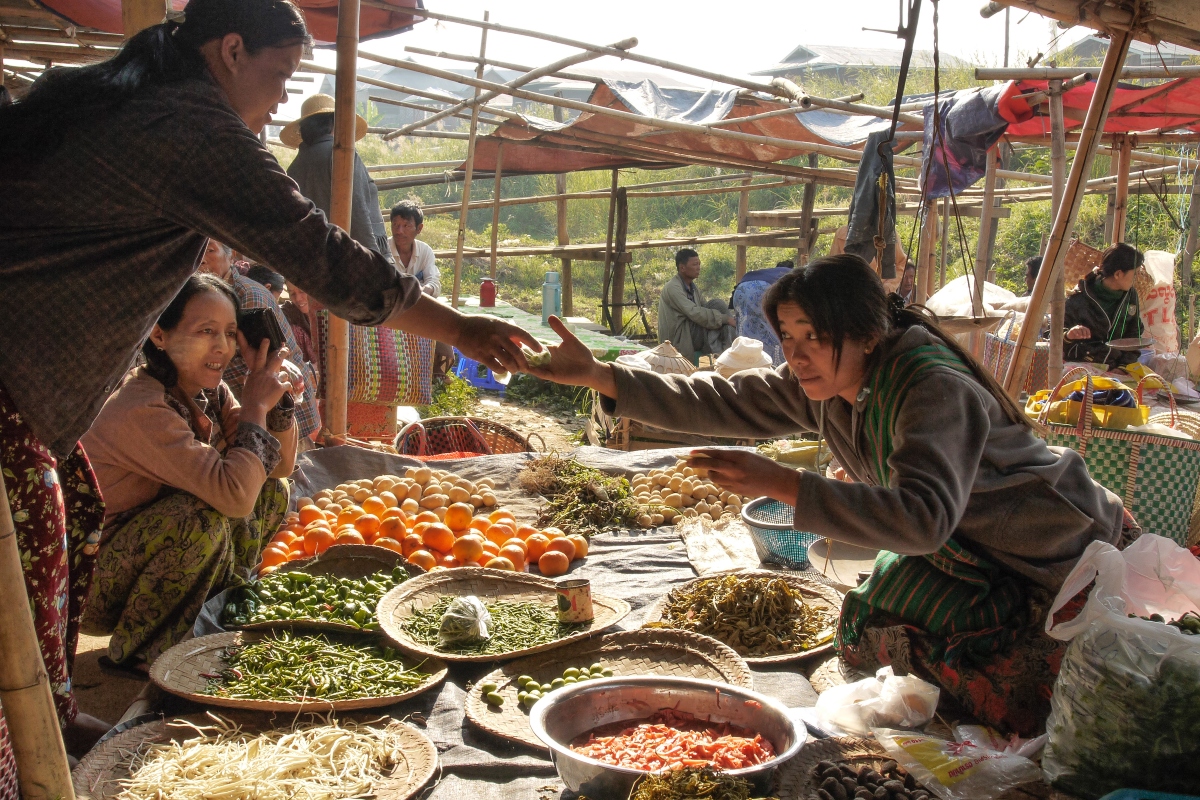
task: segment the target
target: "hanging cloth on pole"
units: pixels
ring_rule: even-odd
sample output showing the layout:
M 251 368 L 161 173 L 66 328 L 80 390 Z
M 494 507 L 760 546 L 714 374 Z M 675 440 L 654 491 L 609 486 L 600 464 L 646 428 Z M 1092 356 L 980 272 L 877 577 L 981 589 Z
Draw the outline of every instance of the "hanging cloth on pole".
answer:
M 896 248 L 894 171 L 892 150 L 889 141 L 890 131 L 878 131 L 869 135 L 864 147 L 849 211 L 849 224 L 844 251 L 859 256 L 869 263 L 877 256 L 882 279 L 895 279 Z M 876 238 L 881 237 L 882 247 L 877 247 Z
M 962 90 L 941 98 L 937 104 L 941 135 L 934 135 L 934 102 L 927 103 L 923 110 L 925 122 L 923 148 L 925 162 L 922 166 L 919 185 L 925 198 L 938 198 L 959 193 L 982 178 L 986 171 L 987 152 L 1004 133 L 1009 123 L 998 112 L 998 103 L 1006 86 Z

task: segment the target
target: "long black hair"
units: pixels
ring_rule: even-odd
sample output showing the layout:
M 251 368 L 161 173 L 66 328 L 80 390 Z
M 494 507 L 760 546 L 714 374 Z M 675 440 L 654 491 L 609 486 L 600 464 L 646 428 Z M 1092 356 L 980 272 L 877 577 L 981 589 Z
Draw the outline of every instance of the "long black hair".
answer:
M 264 48 L 311 42 L 302 14 L 289 0 L 189 0 L 182 22 L 170 21 L 148 27 L 129 39 L 115 56 L 105 61 L 84 67 L 51 69 L 38 79 L 22 100 L 0 108 L 0 153 L 9 157 L 16 154 L 35 160 L 57 149 L 71 130 L 115 110 L 146 86 L 170 83 L 203 76 L 207 72 L 200 46 L 233 33 L 239 34 L 251 55 Z
M 796 303 L 805 313 L 819 338 L 828 338 L 832 345 L 836 365 L 846 342 L 877 342 L 867 363 L 868 372 L 872 369 L 882 353 L 911 327 L 918 326 L 927 330 L 966 364 L 976 378 L 996 399 L 1010 421 L 1033 428 L 1032 423 L 991 374 L 979 364 L 951 336 L 939 327 L 934 316 L 920 305 L 906 305 L 900 295 L 887 293 L 880 278 L 862 258 L 851 253 L 819 258 L 781 278 L 764 295 L 763 308 L 776 334 L 780 334 L 778 308 L 781 303 Z
M 240 305 L 236 294 L 230 285 L 218 277 L 205 273 L 192 274 L 178 293 L 160 315 L 155 325 L 165 331 L 172 331 L 179 325 L 188 304 L 194 297 L 207 292 L 214 292 L 224 295 L 233 305 L 236 320 L 240 314 Z M 146 361 L 146 370 L 149 375 L 159 381 L 168 389 L 172 388 L 178 383 L 178 374 L 176 366 L 168 354 L 148 339 L 143 344 L 142 350 Z

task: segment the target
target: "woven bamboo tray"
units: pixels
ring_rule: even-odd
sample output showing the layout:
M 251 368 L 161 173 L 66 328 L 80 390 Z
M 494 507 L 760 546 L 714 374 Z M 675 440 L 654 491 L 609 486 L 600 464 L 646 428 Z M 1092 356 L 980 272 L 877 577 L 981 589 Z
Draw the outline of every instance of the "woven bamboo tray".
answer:
M 884 761 L 893 760 L 875 740 L 855 737 L 835 737 L 811 741 L 805 745 L 795 757 L 781 765 L 777 778 L 777 796 L 786 800 L 820 800 L 817 791 L 821 782 L 817 776 L 817 764 L 822 761 L 828 761 L 857 768 L 866 765 L 878 771 Z
M 226 632 L 188 640 L 174 646 L 155 661 L 150 670 L 150 680 L 165 691 L 204 705 L 248 710 L 293 712 L 310 711 L 345 711 L 389 706 L 421 693 L 441 683 L 447 675 L 447 664 L 435 657 L 413 658 L 405 654 L 404 661 L 406 667 L 422 661 L 421 671 L 431 673 L 424 682 L 412 690 L 395 695 L 331 701 L 315 698 L 306 701 L 250 700 L 215 696 L 202 693 L 209 680 L 201 674 L 218 672 L 224 667 L 220 652 L 230 645 L 261 640 L 266 634 L 252 632 Z
M 403 566 L 411 579 L 426 573 L 424 569 L 407 561 L 403 556 L 387 548 L 368 545 L 349 544 L 332 546 L 322 554 L 311 558 L 284 563 L 279 569 L 280 573 L 298 571 L 314 575 L 321 575 L 360 580 L 381 571 L 390 571 L 396 566 Z M 241 625 L 228 625 L 229 630 L 246 630 L 251 631 L 276 630 L 318 631 L 347 633 L 351 634 L 362 633 L 361 629 L 344 623 L 316 620 L 272 620 Z
M 130 776 L 129 767 L 133 756 L 141 748 L 173 741 L 185 741 L 195 734 L 190 728 L 171 726 L 167 720 L 161 719 L 129 729 L 103 742 L 91 750 L 71 773 L 76 796 L 80 800 L 113 800 L 122 790 L 121 782 Z M 409 800 L 431 779 L 437 768 L 437 750 L 427 736 L 409 725 L 393 721 L 389 725 L 400 738 L 397 749 L 404 757 L 391 774 L 375 786 L 372 795 L 377 800 Z M 250 732 L 271 730 L 270 721 L 246 717 L 235 720 Z M 198 725 L 211 725 L 214 721 L 203 714 L 180 718 Z M 284 727 L 290 727 L 294 720 L 284 720 Z
M 782 579 L 805 596 L 805 601 L 828 607 L 836 620 L 839 614 L 843 597 L 837 590 L 814 579 L 793 573 L 765 570 L 744 570 L 713 574 L 697 578 L 675 587 L 673 591 L 688 587 L 700 580 L 727 574 L 735 574 L 748 577 L 766 577 Z M 809 658 L 833 650 L 834 644 L 831 639 L 829 642 L 801 652 L 759 657 L 741 655 L 748 664 L 768 664 L 789 662 Z M 655 602 L 648 610 L 642 627 L 660 622 L 668 599 L 669 593 Z
M 537 575 L 482 568 L 458 568 L 429 573 L 393 589 L 380 600 L 376 614 L 383 632 L 402 648 L 411 652 L 452 662 L 488 662 L 506 660 L 549 650 L 590 637 L 620 622 L 631 610 L 629 604 L 623 600 L 597 594 L 591 595 L 596 618 L 580 631 L 545 644 L 499 654 L 472 655 L 442 652 L 415 640 L 404 631 L 403 624 L 413 610 L 422 610 L 435 604 L 443 596 L 457 597 L 475 595 L 482 600 L 539 601 L 557 607 L 557 596 L 554 581 Z
M 615 677 L 649 675 L 706 679 L 752 689 L 752 675 L 744 660 L 729 647 L 712 638 L 685 631 L 643 629 L 638 631 L 619 632 L 593 638 L 570 648 L 563 648 L 514 661 L 476 681 L 467 696 L 466 716 L 473 724 L 498 737 L 544 751 L 549 751 L 534 734 L 529 724 L 529 715 L 518 703 L 519 688 L 513 683 L 518 676 L 527 675 L 545 683 L 557 678 L 568 667 L 585 667 L 597 662 L 613 670 Z M 478 687 L 486 682 L 495 682 L 505 702 L 498 708 L 486 704 Z

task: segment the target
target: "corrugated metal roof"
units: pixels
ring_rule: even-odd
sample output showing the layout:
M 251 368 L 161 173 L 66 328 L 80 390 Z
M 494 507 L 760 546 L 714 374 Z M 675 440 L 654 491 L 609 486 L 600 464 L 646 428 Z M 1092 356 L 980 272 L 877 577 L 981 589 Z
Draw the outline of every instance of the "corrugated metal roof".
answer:
M 768 68 L 749 73 L 753 75 L 779 75 L 801 71 L 840 68 L 866 68 L 877 67 L 899 69 L 903 51 L 899 48 L 866 48 L 842 46 L 804 44 L 797 47 L 780 62 Z M 916 68 L 933 68 L 933 50 L 913 50 L 911 65 Z M 944 53 L 939 57 L 942 67 L 966 67 L 966 62 Z

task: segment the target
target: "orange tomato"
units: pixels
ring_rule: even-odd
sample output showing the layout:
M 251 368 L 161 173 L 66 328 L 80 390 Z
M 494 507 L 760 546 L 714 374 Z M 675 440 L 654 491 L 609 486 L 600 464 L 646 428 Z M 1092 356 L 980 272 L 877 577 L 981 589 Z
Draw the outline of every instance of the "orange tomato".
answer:
M 514 545 L 508 545 L 501 548 L 500 552 L 498 557 L 507 559 L 512 562 L 516 571 L 524 571 L 525 565 L 525 553 L 522 548 Z
M 513 537 L 502 543 L 501 547 L 503 548 L 513 546 L 518 548 L 521 550 L 523 559 L 528 555 L 528 547 L 525 541 L 524 541 L 518 537 Z
M 410 532 L 422 536 L 425 531 L 433 523 L 426 521 L 416 522 L 410 529 Z
M 362 501 L 362 507 L 365 514 L 369 514 L 378 517 L 387 509 L 387 506 L 379 497 L 371 496 Z
M 386 509 L 380 520 L 384 520 L 392 518 L 396 518 L 401 520 L 407 527 L 407 515 L 398 507 L 393 507 Z
M 525 543 L 527 547 L 527 557 L 530 563 L 536 563 L 541 556 L 546 550 L 551 540 L 542 533 L 537 533 L 530 536 Z
M 343 510 L 338 514 L 337 521 L 338 525 L 351 524 L 359 517 L 366 513 L 358 506 L 351 506 Z
M 403 556 L 403 547 L 402 543 L 389 537 L 379 537 L 372 543 L 376 546 L 385 548 Z
M 469 528 L 478 532 L 483 535 L 490 526 L 491 524 L 490 520 L 485 516 L 479 516 L 473 518 L 469 524 Z
M 512 526 L 502 523 L 493 523 L 488 529 L 486 533 L 487 539 L 500 546 L 515 536 L 515 532 Z
M 364 514 L 354 521 L 354 528 L 365 537 L 369 536 L 374 536 L 380 529 L 381 523 L 379 518 L 373 514 Z
M 449 568 L 455 568 L 460 566 L 460 562 L 452 554 L 448 554 L 441 557 L 439 561 L 439 565 Z
M 283 529 L 274 535 L 271 540 L 271 544 L 280 544 L 289 549 L 292 543 L 299 537 L 297 533 L 289 529 Z
M 359 531 L 345 531 L 337 536 L 334 541 L 334 545 L 353 544 L 367 544 L 364 537 Z
M 504 557 L 497 556 L 490 559 L 484 565 L 487 569 L 492 569 L 512 571 L 516 571 L 516 568 L 512 561 Z
M 498 509 L 492 512 L 487 516 L 490 522 L 495 523 L 503 519 L 512 523 L 515 530 L 515 518 L 511 512 L 502 509 Z
M 451 552 L 463 564 L 478 561 L 484 554 L 484 539 L 474 534 L 467 534 L 455 540 Z
M 290 550 L 287 555 L 287 560 L 288 562 L 301 560 L 310 557 L 301 549 L 299 550 Z
M 299 520 L 303 525 L 307 525 L 311 522 L 325 518 L 322 510 L 317 505 L 307 505 L 299 510 Z
M 327 507 L 323 512 L 324 517 L 327 522 L 331 524 L 335 523 L 337 521 L 338 513 L 334 511 Z
M 539 532 L 537 528 L 531 525 L 523 524 L 516 528 L 516 536 L 522 540 L 527 540 L 530 536 Z
M 560 529 L 556 527 L 548 527 L 541 532 L 550 539 L 562 538 L 567 535 Z
M 487 556 L 495 556 L 499 554 L 500 546 L 490 540 L 484 542 L 483 547 L 484 551 Z
M 575 553 L 573 559 L 586 558 L 588 554 L 590 545 L 587 538 L 579 534 L 573 534 L 566 537 L 575 547 Z
M 554 577 L 565 574 L 569 570 L 570 564 L 570 560 L 565 553 L 558 550 L 549 550 L 540 557 L 538 564 L 539 569 L 544 576 L 550 577 Z
M 431 570 L 438 564 L 435 558 L 428 550 L 418 549 L 408 556 L 408 561 L 413 564 L 427 571 Z
M 334 543 L 334 534 L 327 528 L 315 528 L 305 533 L 305 550 L 308 555 L 316 555 L 324 552 Z
M 574 543 L 564 536 L 563 538 L 552 539 L 547 548 L 547 552 L 557 551 L 565 554 L 569 561 L 574 560 L 576 551 Z
M 283 549 L 272 546 L 269 546 L 263 550 L 261 557 L 261 562 L 265 567 L 277 566 L 288 560 L 288 551 Z
M 429 525 L 421 535 L 423 543 L 428 546 L 445 553 L 450 552 L 456 540 L 453 531 L 443 524 L 439 523 Z
M 407 559 L 414 551 L 422 549 L 423 543 L 420 536 L 413 533 L 409 533 L 403 537 L 401 541 L 402 547 L 402 554 Z
M 468 529 L 472 520 L 474 508 L 470 503 L 454 503 L 448 507 L 445 517 L 445 524 L 453 531 L 462 531 Z
M 433 523 L 437 523 L 441 521 L 437 514 L 435 512 L 428 510 L 424 510 L 417 514 L 416 519 L 416 523 L 426 522 Z
M 387 537 L 399 541 L 403 539 L 407 532 L 403 519 L 398 517 L 389 517 L 385 516 L 381 521 L 378 530 L 379 537 Z
M 263 567 L 259 570 L 258 575 L 260 578 L 268 575 L 278 570 L 279 566 L 273 566 L 269 567 Z

